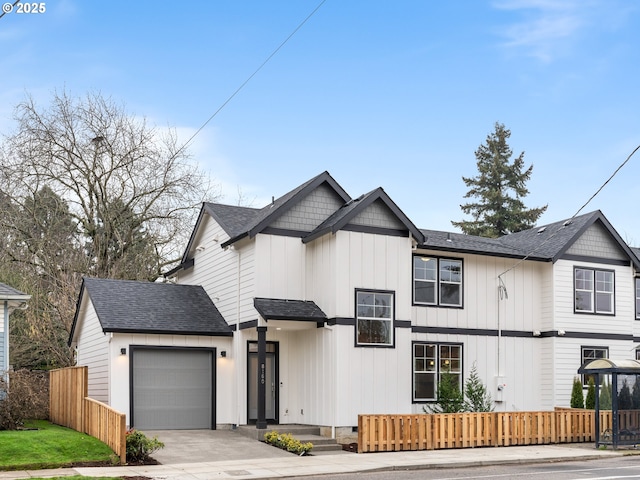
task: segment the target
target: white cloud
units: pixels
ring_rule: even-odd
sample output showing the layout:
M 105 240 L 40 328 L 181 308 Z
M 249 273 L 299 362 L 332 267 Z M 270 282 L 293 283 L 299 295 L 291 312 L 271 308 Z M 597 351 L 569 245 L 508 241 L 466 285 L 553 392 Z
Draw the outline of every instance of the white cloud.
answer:
M 589 17 L 598 2 L 578 1 L 536 0 L 503 0 L 492 4 L 496 9 L 516 12 L 522 14 L 523 19 L 501 30 L 499 34 L 506 39 L 504 46 L 512 49 L 523 50 L 529 55 L 545 62 L 550 62 L 563 51 L 570 46 L 575 37 L 590 24 Z

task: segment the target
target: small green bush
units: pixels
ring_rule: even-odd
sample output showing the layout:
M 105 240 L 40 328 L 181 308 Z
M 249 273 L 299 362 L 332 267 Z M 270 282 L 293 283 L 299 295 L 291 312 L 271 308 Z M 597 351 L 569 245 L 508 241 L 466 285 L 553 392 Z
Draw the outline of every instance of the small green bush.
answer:
M 583 388 L 581 380 L 577 377 L 574 377 L 570 403 L 571 408 L 577 408 L 581 409 L 585 407 L 584 401 Z
M 303 443 L 297 439 L 292 436 L 294 435 L 287 433 L 280 433 L 276 431 L 273 431 L 265 433 L 264 438 L 266 443 L 299 455 L 301 456 L 306 454 L 313 448 L 313 444 L 310 442 Z
M 134 462 L 136 463 L 145 462 L 149 460 L 151 454 L 164 447 L 164 443 L 158 440 L 157 437 L 149 438 L 143 433 L 134 429 L 130 429 L 126 435 L 126 458 L 127 462 Z
M 587 394 L 585 400 L 585 408 L 591 410 L 595 409 L 595 402 L 596 398 L 595 389 L 595 383 L 593 377 L 590 377 L 588 381 L 588 387 Z

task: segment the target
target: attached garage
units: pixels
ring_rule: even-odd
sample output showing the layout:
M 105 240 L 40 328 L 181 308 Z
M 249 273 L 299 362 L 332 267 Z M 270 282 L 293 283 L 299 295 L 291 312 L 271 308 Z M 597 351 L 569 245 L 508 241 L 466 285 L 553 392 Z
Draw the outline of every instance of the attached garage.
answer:
M 127 426 L 142 430 L 181 429 L 215 429 L 218 420 L 230 425 L 233 420 L 228 395 L 217 398 L 216 391 L 229 392 L 233 379 L 230 362 L 225 353 L 232 348 L 233 332 L 202 287 L 198 286 L 118 280 L 84 278 L 72 328 L 69 344 L 77 348 L 77 365 L 88 365 L 88 393 L 90 397 L 106 403 L 115 409 L 127 415 Z
M 131 423 L 133 427 L 143 430 L 172 429 L 215 429 L 215 349 L 197 348 L 152 348 L 140 346 L 131 346 Z

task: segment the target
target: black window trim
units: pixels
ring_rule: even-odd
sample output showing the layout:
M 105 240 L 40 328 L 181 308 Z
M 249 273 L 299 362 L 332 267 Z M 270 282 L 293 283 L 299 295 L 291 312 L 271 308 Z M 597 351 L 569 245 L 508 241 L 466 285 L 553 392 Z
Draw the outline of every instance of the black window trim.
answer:
M 411 261 L 411 272 L 412 277 L 411 282 L 412 302 L 412 306 L 436 308 L 443 308 L 464 309 L 465 274 L 464 258 L 450 256 L 434 255 L 423 253 L 413 253 Z M 436 303 L 432 304 L 416 302 L 415 297 L 415 278 L 414 261 L 416 257 L 427 257 L 437 259 L 437 267 L 436 272 L 437 276 L 436 283 Z M 440 260 L 450 260 L 459 261 L 461 265 L 461 277 L 462 277 L 460 285 L 460 305 L 440 304 Z
M 410 353 L 411 357 L 411 379 L 412 387 L 411 392 L 412 400 L 412 404 L 432 404 L 437 402 L 437 398 L 432 400 L 420 399 L 416 399 L 415 394 L 415 365 L 414 348 L 416 344 L 429 345 L 435 345 L 438 350 L 440 346 L 444 345 L 447 346 L 460 346 L 460 387 L 461 393 L 464 393 L 464 342 L 458 342 L 437 341 L 421 340 L 413 340 L 411 343 L 411 349 Z M 439 375 L 440 375 L 439 365 L 436 374 L 436 390 Z M 439 352 L 438 354 L 438 362 L 439 360 Z
M 598 358 L 609 358 L 609 347 L 600 345 L 581 345 L 580 350 L 580 354 L 581 366 L 585 364 L 586 362 L 584 358 L 584 353 L 585 349 L 592 350 L 601 350 L 605 351 L 605 357 L 595 357 Z M 592 375 L 583 374 L 581 380 L 584 388 L 588 387 L 588 377 Z M 588 361 L 593 360 L 592 358 Z
M 396 348 L 396 331 L 395 333 L 396 325 L 396 295 L 394 290 L 387 290 L 363 288 L 356 288 L 354 292 L 354 340 L 354 346 L 358 348 Z M 390 294 L 392 298 L 392 308 L 391 310 L 392 318 L 390 319 L 392 340 L 391 344 L 381 344 L 359 343 L 358 340 L 358 294 L 363 292 L 369 293 Z
M 615 270 L 611 269 L 606 269 L 587 266 L 582 266 L 574 265 L 573 270 L 573 313 L 583 315 L 591 315 L 614 316 L 616 315 L 616 279 Z M 576 309 L 576 270 L 589 270 L 593 272 L 593 311 L 584 311 Z M 613 277 L 612 307 L 612 312 L 598 312 L 596 309 L 596 271 L 612 273 Z M 635 300 L 635 293 L 634 298 Z

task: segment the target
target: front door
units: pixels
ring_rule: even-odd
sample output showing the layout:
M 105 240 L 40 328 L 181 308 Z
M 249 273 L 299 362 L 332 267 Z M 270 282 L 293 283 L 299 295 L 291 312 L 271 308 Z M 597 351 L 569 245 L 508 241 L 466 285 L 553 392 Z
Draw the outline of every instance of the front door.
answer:
M 273 342 L 267 342 L 266 347 L 265 370 L 266 395 L 265 402 L 265 416 L 268 423 L 278 423 L 278 386 L 277 367 L 278 363 L 277 352 L 277 344 Z M 247 388 L 248 394 L 248 422 L 253 423 L 257 422 L 258 412 L 258 346 L 257 342 L 249 342 L 248 347 L 248 370 L 247 374 L 248 382 Z

